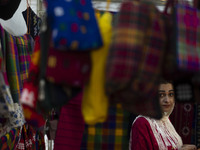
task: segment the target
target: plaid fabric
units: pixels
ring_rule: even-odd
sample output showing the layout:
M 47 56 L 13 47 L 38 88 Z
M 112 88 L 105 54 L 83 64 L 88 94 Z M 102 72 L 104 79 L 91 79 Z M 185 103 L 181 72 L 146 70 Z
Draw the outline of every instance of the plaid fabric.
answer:
M 175 12 L 174 10 L 175 16 L 175 26 L 174 24 L 175 32 L 176 36 L 175 34 L 176 39 L 174 41 L 176 46 L 177 60 L 177 65 L 180 70 L 187 71 L 199 71 L 200 69 L 200 59 L 199 54 L 200 54 L 199 50 L 200 46 L 199 47 L 200 41 L 199 37 L 200 33 L 200 24 L 199 26 L 200 18 L 200 12 L 195 8 L 193 8 L 187 5 L 180 5 L 180 4 L 175 7 Z
M 17 37 L 15 37 L 16 42 L 18 51 L 19 58 L 19 62 L 20 72 L 22 82 L 25 82 L 23 81 L 27 80 L 28 76 L 29 65 L 31 61 L 31 57 L 34 45 L 33 46 L 34 42 L 31 36 L 32 35 L 26 34 L 26 35 Z
M 8 83 L 9 81 L 12 96 L 15 103 L 17 103 L 19 102 L 19 98 L 20 92 L 21 92 L 23 87 L 22 82 L 20 76 L 19 58 L 19 56 L 18 51 L 15 39 L 15 37 L 10 34 L 6 31 L 5 31 L 6 33 L 6 37 L 5 35 L 6 41 L 6 68 L 8 79 Z
M 21 135 L 21 127 L 17 128 L 14 128 L 8 133 L 2 137 L 0 139 L 0 149 L 3 150 L 8 150 L 15 149 L 20 139 Z
M 157 83 L 161 73 L 161 66 L 163 59 L 164 50 L 166 42 L 164 23 L 162 15 L 156 7 L 152 4 L 148 4 L 140 2 L 124 2 L 121 6 L 118 19 L 116 26 L 113 30 L 113 39 L 107 61 L 106 74 L 106 90 L 107 94 L 114 97 L 111 101 L 118 101 L 123 104 L 123 107 L 132 112 L 142 114 L 149 116 L 154 116 L 156 115 L 161 116 L 158 106 L 158 101 L 155 100 L 157 95 Z
M 128 149 L 129 141 L 129 112 L 126 111 L 122 109 L 121 105 L 117 105 L 109 108 L 108 117 L 106 122 L 97 124 L 95 125 L 85 125 L 85 129 L 82 141 L 81 150 L 126 150 Z

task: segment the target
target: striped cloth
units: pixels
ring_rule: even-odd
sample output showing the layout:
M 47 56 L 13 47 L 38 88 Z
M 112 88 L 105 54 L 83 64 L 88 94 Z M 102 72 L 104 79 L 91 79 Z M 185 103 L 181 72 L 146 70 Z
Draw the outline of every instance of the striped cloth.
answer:
M 10 86 L 12 95 L 14 102 L 19 102 L 19 97 L 23 87 L 23 83 L 25 79 L 26 80 L 28 76 L 28 71 L 29 67 L 30 55 L 32 51 L 33 45 L 32 47 L 32 42 L 30 42 L 31 36 L 29 35 L 27 35 L 19 37 L 15 37 L 10 34 L 6 31 L 5 30 L 6 46 L 6 67 L 8 79 Z
M 176 32 L 174 33 L 177 34 L 173 37 L 177 38 L 174 40 L 176 48 L 177 58 L 177 65 L 180 70 L 187 71 L 199 71 L 200 69 L 200 56 L 199 58 L 200 52 L 199 53 L 200 43 L 200 38 L 199 40 L 200 32 L 200 24 L 199 26 L 200 18 L 200 13 L 197 9 L 187 5 L 183 5 L 179 4 L 180 5 L 177 5 L 174 12 L 176 17 L 175 18 L 175 23 L 174 27 Z
M 113 38 L 110 49 L 109 54 L 107 61 L 106 74 L 106 91 L 109 95 L 114 97 L 111 101 L 116 101 L 122 103 L 123 107 L 132 112 L 133 113 L 141 114 L 149 116 L 157 116 L 161 117 L 160 111 L 158 110 L 158 101 L 155 100 L 157 95 L 157 83 L 161 73 L 161 68 L 166 40 L 164 24 L 164 20 L 162 19 L 162 15 L 156 7 L 152 4 L 148 4 L 146 3 L 133 1 L 133 2 L 128 1 L 121 4 L 118 20 L 113 30 Z M 157 104 L 154 104 L 155 101 Z
M 82 141 L 81 150 L 126 150 L 128 149 L 129 141 L 129 118 L 130 114 L 126 111 L 122 109 L 121 105 L 117 105 L 109 108 L 108 117 L 106 122 L 97 124 L 95 125 L 85 125 L 85 129 Z
M 55 140 L 54 150 L 80 150 L 81 143 L 84 130 L 84 123 L 81 111 L 82 94 L 84 93 L 80 92 L 77 96 L 68 102 L 68 104 L 64 105 L 61 109 L 61 111 L 58 124 L 57 126 L 57 130 Z

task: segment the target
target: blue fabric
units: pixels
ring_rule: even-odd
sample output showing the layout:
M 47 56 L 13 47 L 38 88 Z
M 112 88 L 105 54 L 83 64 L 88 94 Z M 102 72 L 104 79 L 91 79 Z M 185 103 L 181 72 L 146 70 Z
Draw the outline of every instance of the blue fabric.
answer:
M 47 16 L 48 22 L 52 30 L 52 40 L 54 48 L 69 50 L 89 50 L 98 48 L 102 46 L 103 45 L 102 40 L 100 33 L 95 16 L 93 7 L 92 6 L 91 0 L 47 0 Z

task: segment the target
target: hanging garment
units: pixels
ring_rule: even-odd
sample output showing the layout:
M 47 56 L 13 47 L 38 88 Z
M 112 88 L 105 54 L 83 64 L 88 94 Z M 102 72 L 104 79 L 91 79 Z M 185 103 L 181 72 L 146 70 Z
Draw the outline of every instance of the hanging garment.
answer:
M 173 9 L 172 13 L 166 20 L 171 23 L 168 28 L 167 33 L 168 37 L 169 35 L 168 48 L 166 51 L 165 58 L 163 66 L 163 75 L 166 79 L 171 80 L 187 79 L 190 78 L 200 71 L 200 59 L 199 54 L 200 56 L 199 47 L 200 41 L 198 37 L 199 37 L 200 34 L 199 29 L 200 26 L 198 22 L 200 21 L 200 11 L 197 9 L 193 7 L 188 4 L 176 4 L 175 6 L 173 5 L 169 8 Z
M 26 10 L 22 12 L 24 18 L 26 22 L 28 31 L 26 32 L 31 35 L 34 40 L 35 38 L 35 37 L 39 35 L 41 23 L 42 23 L 41 17 L 40 19 L 31 8 L 30 5 Z
M 18 8 L 21 1 L 22 0 L 4 0 L 4 1 L 0 3 L 0 18 L 4 20 L 7 20 L 11 18 L 14 14 Z
M 38 128 L 44 125 L 45 123 L 45 121 L 42 115 L 36 112 L 36 108 L 38 96 L 39 75 L 39 70 L 40 54 L 40 50 L 39 37 L 36 37 L 35 40 L 34 50 L 32 56 L 32 58 L 30 64 L 28 80 L 24 83 L 23 89 L 20 98 L 20 102 L 22 105 L 26 121 L 34 127 L 36 127 Z
M 87 124 L 92 124 L 101 123 L 105 121 L 107 117 L 108 107 L 108 98 L 106 94 L 105 93 L 105 85 L 104 87 L 105 81 L 105 73 L 106 61 L 110 44 L 111 40 L 112 30 L 112 14 L 108 12 L 105 12 L 98 20 L 99 26 L 101 33 L 101 34 L 103 41 L 103 47 L 100 48 L 96 51 L 92 51 L 91 54 L 92 65 L 91 74 L 89 80 L 84 87 L 83 98 L 82 107 L 82 111 L 84 119 Z
M 54 145 L 54 149 L 57 150 L 65 150 L 63 149 L 70 150 L 80 150 L 81 143 L 84 129 L 84 123 L 81 111 L 82 95 L 84 93 L 80 92 L 76 97 L 69 101 L 69 103 L 62 107 L 57 128 L 56 136 Z
M 9 84 L 11 89 L 11 92 L 14 102 L 19 102 L 19 97 L 23 87 L 23 83 L 25 79 L 26 80 L 28 76 L 28 72 L 30 60 L 30 57 L 32 53 L 33 49 L 33 42 L 31 41 L 32 37 L 29 35 L 28 34 L 23 36 L 17 37 L 13 36 L 6 31 L 5 31 L 6 45 L 6 68 L 8 79 Z
M 137 114 L 141 114 L 157 118 L 161 118 L 161 112 L 157 95 L 158 83 L 161 73 L 161 67 L 163 62 L 164 50 L 166 42 L 164 23 L 164 21 L 161 14 L 154 4 L 148 2 L 128 1 L 124 1 L 121 6 L 117 22 L 115 28 L 113 28 L 113 36 L 112 41 L 107 60 L 106 69 L 106 86 L 105 84 L 106 93 L 108 94 L 110 103 L 121 103 L 124 108 L 133 113 Z
M 52 32 L 52 35 L 53 47 L 59 49 L 66 50 L 64 51 L 71 50 L 78 50 L 76 51 L 90 50 L 98 48 L 102 46 L 102 41 L 99 29 L 96 20 L 91 0 L 83 0 L 79 1 L 67 0 L 69 1 L 63 0 L 56 1 L 54 0 L 47 0 L 47 13 L 48 23 L 51 28 Z

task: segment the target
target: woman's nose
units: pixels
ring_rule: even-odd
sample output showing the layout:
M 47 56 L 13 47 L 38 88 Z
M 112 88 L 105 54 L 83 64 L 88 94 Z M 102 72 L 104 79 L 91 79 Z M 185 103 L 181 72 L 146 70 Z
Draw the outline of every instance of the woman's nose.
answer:
M 168 95 L 167 94 L 164 98 L 164 102 L 167 103 L 168 103 L 170 99 Z

